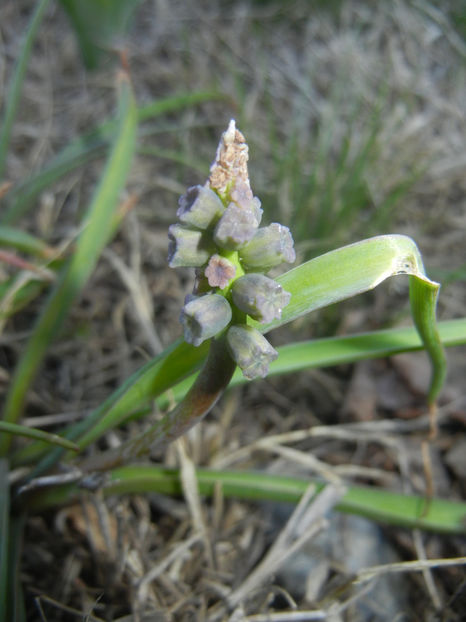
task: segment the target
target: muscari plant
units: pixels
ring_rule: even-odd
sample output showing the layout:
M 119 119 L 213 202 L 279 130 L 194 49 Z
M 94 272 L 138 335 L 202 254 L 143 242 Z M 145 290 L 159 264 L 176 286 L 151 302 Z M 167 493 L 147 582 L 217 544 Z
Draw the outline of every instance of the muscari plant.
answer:
M 398 235 L 378 236 L 332 251 L 295 267 L 274 279 L 267 274 L 271 268 L 296 260 L 291 231 L 279 223 L 263 224 L 260 200 L 251 191 L 247 166 L 248 146 L 232 120 L 222 137 L 206 184 L 189 188 L 179 201 L 178 222 L 169 228 L 169 266 L 195 268 L 194 290 L 186 299 L 180 315 L 184 336 L 136 372 L 86 418 L 53 435 L 21 425 L 20 420 L 26 401 L 27 393 L 45 353 L 72 304 L 89 277 L 102 249 L 114 234 L 122 218 L 118 197 L 131 163 L 141 111 L 136 107 L 128 77 L 120 76 L 118 121 L 108 128 L 106 139 L 112 141 L 107 163 L 70 256 L 48 264 L 55 276 L 49 283 L 51 290 L 12 377 L 0 427 L 0 620 L 11 619 L 11 605 L 20 598 L 15 577 L 24 512 L 72 501 L 86 488 L 99 487 L 104 495 L 158 491 L 173 495 L 181 492 L 179 472 L 147 461 L 153 451 L 164 447 L 202 419 L 227 388 L 268 374 L 274 375 L 424 348 L 430 356 L 433 371 L 427 401 L 432 412 L 446 372 L 443 346 L 466 342 L 466 321 L 458 320 L 436 324 L 435 313 L 439 285 L 427 278 L 417 246 L 409 237 Z M 307 313 L 368 290 L 397 273 L 409 275 L 411 307 L 416 329 L 395 329 L 341 338 L 329 338 L 284 346 L 275 350 L 265 336 L 268 332 Z M 422 497 L 351 485 L 336 509 L 399 525 L 456 533 L 465 531 L 466 504 L 433 498 L 427 506 Z M 309 481 L 266 474 L 198 469 L 199 491 L 210 496 L 219 482 L 225 494 L 241 498 L 298 501 Z M 114 449 L 83 455 L 84 451 L 111 429 L 151 412 L 154 400 L 165 409 L 167 389 L 179 404 L 146 429 Z M 0 231 L 2 244 L 47 261 L 52 249 L 15 227 L 16 203 L 12 203 Z M 11 473 L 22 473 L 18 485 L 10 495 Z M 12 446 L 12 437 L 27 437 L 31 441 L 19 447 Z M 317 481 L 316 493 L 326 484 Z M 11 502 L 16 511 L 10 516 Z
M 298 370 L 425 348 L 431 358 L 432 374 L 428 402 L 432 412 L 445 375 L 445 362 L 442 344 L 451 345 L 464 342 L 464 320 L 440 323 L 440 336 L 434 318 L 439 285 L 426 277 L 418 248 L 409 237 L 397 235 L 378 236 L 332 251 L 298 266 L 274 279 L 266 274 L 273 267 L 296 260 L 290 229 L 275 222 L 264 226 L 260 201 L 251 190 L 247 168 L 248 146 L 232 120 L 221 140 L 205 186 L 190 187 L 178 202 L 177 222 L 169 227 L 169 266 L 195 269 L 194 289 L 185 301 L 180 316 L 184 336 L 144 366 L 83 421 L 68 426 L 58 440 L 41 438 L 12 453 L 9 461 L 14 468 L 32 465 L 20 491 L 22 502 L 29 510 L 72 500 L 83 486 L 99 485 L 105 495 L 156 490 L 178 495 L 181 489 L 178 471 L 140 462 L 186 432 L 210 411 L 227 387 L 270 374 L 284 374 Z M 395 274 L 409 274 L 412 312 L 417 331 L 406 328 L 340 338 L 323 339 L 284 346 L 275 350 L 265 336 L 271 330 L 316 309 L 370 289 Z M 464 531 L 465 504 L 435 499 L 426 507 L 422 498 L 352 485 L 337 508 L 391 523 L 452 532 Z M 275 475 L 198 470 L 200 491 L 211 495 L 215 481 L 221 483 L 225 493 L 245 498 L 272 498 L 296 502 L 307 482 Z M 76 452 L 82 452 L 107 431 L 150 412 L 153 398 L 165 409 L 167 389 L 179 404 L 149 427 L 116 448 L 76 458 Z M 15 420 L 15 383 L 10 392 L 3 426 L 17 426 L 11 433 L 21 434 Z M 64 476 L 49 474 L 58 461 L 72 470 Z M 104 478 L 88 479 L 98 472 L 105 473 Z M 60 447 L 49 449 L 52 442 Z

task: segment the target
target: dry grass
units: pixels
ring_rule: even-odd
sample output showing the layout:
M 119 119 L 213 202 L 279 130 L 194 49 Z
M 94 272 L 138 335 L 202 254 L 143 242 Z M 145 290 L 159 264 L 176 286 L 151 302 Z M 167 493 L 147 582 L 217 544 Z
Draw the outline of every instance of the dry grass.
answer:
M 183 470 L 184 500 L 152 495 L 108 500 L 86 495 L 78 505 L 28 518 L 22 570 L 30 620 L 239 621 L 286 620 L 460 620 L 465 600 L 465 581 L 460 566 L 435 560 L 464 554 L 464 544 L 454 539 L 385 529 L 349 520 L 329 523 L 328 514 L 348 481 L 368 482 L 408 490 L 425 490 L 420 442 L 429 426 L 424 414 L 423 399 L 413 388 L 418 369 L 384 361 L 369 364 L 364 392 L 373 399 L 347 409 L 354 371 L 341 369 L 252 384 L 247 389 L 227 394 L 210 417 L 158 458 Z M 323 134 L 336 161 L 351 130 L 350 159 L 360 149 L 370 115 L 380 107 L 377 156 L 362 173 L 371 202 L 354 212 L 355 224 L 322 244 L 351 242 L 399 181 L 421 163 L 423 172 L 388 219 L 390 229 L 416 238 L 429 265 L 444 274 L 465 263 L 466 140 L 464 118 L 466 45 L 439 10 L 427 2 L 345 2 L 337 20 L 330 11 L 311 11 L 307 2 L 280 3 L 174 2 L 146 0 L 140 9 L 127 45 L 132 77 L 140 103 L 176 92 L 216 87 L 227 95 L 227 101 L 208 103 L 154 123 L 144 143 L 179 151 L 193 162 L 209 165 L 220 132 L 234 115 L 251 146 L 251 180 L 265 207 L 293 228 L 296 191 L 285 164 L 295 148 L 300 155 L 303 179 L 314 167 L 323 182 L 329 174 L 316 149 Z M 127 191 L 138 200 L 102 259 L 64 331 L 52 347 L 28 401 L 27 422 L 45 428 L 83 417 L 137 368 L 180 334 L 179 307 L 190 286 L 190 272 L 166 268 L 166 228 L 174 219 L 178 194 L 204 177 L 198 171 L 158 159 L 138 156 Z M 80 64 L 73 36 L 56 5 L 45 20 L 30 64 L 8 163 L 8 176 L 14 183 L 44 164 L 62 145 L 110 115 L 114 99 L 113 67 L 89 76 Z M 306 496 L 290 517 L 286 508 L 226 500 L 220 489 L 209 503 L 199 497 L 192 479 L 195 465 L 264 469 L 289 474 L 318 474 L 332 484 L 312 504 Z M 465 441 L 464 360 L 452 353 L 453 369 L 441 406 L 440 435 L 430 448 L 437 494 L 456 498 L 466 493 L 460 472 L 447 456 Z M 84 207 L 100 171 L 94 164 L 68 176 L 42 195 L 27 221 L 29 229 L 55 246 L 73 239 L 77 212 Z M 32 4 L 31 0 L 8 1 L 0 9 L 0 93 L 4 91 Z M 343 333 L 382 324 L 406 294 L 395 285 L 367 299 L 367 306 L 345 305 L 347 313 L 330 320 Z M 13 317 L 0 338 L 0 387 L 6 385 L 38 306 Z M 440 311 L 443 318 L 464 315 L 466 296 L 462 283 L 451 283 L 441 295 Z M 287 335 L 302 339 L 319 331 L 310 321 L 293 326 Z M 409 571 L 401 583 L 375 583 L 377 575 Z M 310 226 L 297 236 L 316 245 Z M 376 558 L 363 554 L 361 541 L 381 554 Z M 106 443 L 118 443 L 118 434 L 110 433 Z M 313 206 L 299 204 L 300 215 Z M 299 246 L 302 257 L 309 246 Z

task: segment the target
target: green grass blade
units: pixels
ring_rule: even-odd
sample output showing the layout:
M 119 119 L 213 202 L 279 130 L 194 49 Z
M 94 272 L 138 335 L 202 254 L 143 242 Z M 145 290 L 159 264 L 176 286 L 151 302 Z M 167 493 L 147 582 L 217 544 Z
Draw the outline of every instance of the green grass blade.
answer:
M 8 622 L 7 612 L 9 573 L 9 562 L 8 558 L 9 536 L 10 494 L 8 480 L 8 463 L 6 459 L 0 457 L 0 622 Z
M 323 338 L 289 344 L 277 348 L 279 355 L 277 359 L 270 364 L 268 377 L 277 376 L 304 371 L 311 368 L 320 368 L 344 364 L 354 363 L 361 360 L 391 356 L 403 352 L 412 352 L 424 349 L 424 345 L 416 329 L 411 326 L 402 328 L 390 329 L 342 337 Z M 466 345 L 466 318 L 438 322 L 438 329 L 440 340 L 443 347 Z M 192 375 L 170 389 L 170 394 L 159 397 L 156 401 L 161 410 L 167 408 L 170 402 L 177 402 L 181 400 L 193 382 L 195 376 Z M 249 383 L 238 368 L 234 374 L 230 384 L 231 388 Z
M 22 85 L 30 56 L 32 47 L 36 34 L 48 5 L 50 0 L 40 0 L 37 5 L 24 39 L 20 56 L 9 88 L 2 122 L 0 126 L 0 182 L 4 174 L 9 143 L 15 116 L 18 107 Z
M 59 280 L 48 299 L 31 337 L 15 371 L 5 405 L 4 418 L 6 422 L 15 423 L 21 414 L 27 391 L 42 360 L 48 345 L 55 336 L 72 303 L 88 279 L 107 240 L 107 234 L 113 226 L 113 217 L 118 204 L 119 195 L 124 185 L 130 166 L 134 149 L 137 125 L 137 110 L 128 79 L 122 78 L 119 98 L 120 110 L 120 124 L 116 139 L 105 169 L 85 217 L 81 234 L 76 243 L 75 252 L 63 269 Z M 5 452 L 10 442 L 4 438 L 0 444 L 1 452 Z
M 80 446 L 84 447 L 108 430 L 130 419 L 138 418 L 149 412 L 153 398 L 161 409 L 165 409 L 173 403 L 181 400 L 195 380 L 194 372 L 200 368 L 208 351 L 205 343 L 197 349 L 179 340 L 139 370 L 82 422 L 71 427 L 66 434 L 68 438 L 80 439 Z M 270 366 L 269 376 L 277 376 L 309 369 L 356 362 L 365 359 L 387 357 L 398 353 L 422 350 L 424 346 L 417 331 L 411 326 L 343 337 L 324 338 L 286 345 L 278 348 L 279 356 Z M 466 345 L 466 318 L 454 320 L 443 321 L 438 324 L 440 338 L 444 347 Z M 15 453 L 11 462 L 16 466 L 39 459 L 47 450 L 47 445 L 35 443 Z M 45 470 L 59 459 L 63 452 L 50 452 L 37 474 Z M 236 370 L 229 387 L 233 387 L 248 383 L 240 370 Z
M 208 352 L 208 342 L 197 348 L 186 343 L 180 339 L 136 372 L 116 391 L 82 421 L 72 426 L 64 433 L 68 439 L 79 440 L 79 447 L 84 448 L 108 430 L 124 422 L 135 413 L 147 407 L 154 398 L 166 391 L 180 380 L 200 367 Z M 47 452 L 47 447 L 42 443 L 34 443 L 15 454 L 14 459 L 15 464 L 22 464 L 37 460 L 45 451 L 48 455 L 37 467 L 33 474 L 37 475 L 47 469 L 63 455 L 62 450 Z
M 117 129 L 117 121 L 112 120 L 101 125 L 94 130 L 74 140 L 52 159 L 45 168 L 30 177 L 11 190 L 7 196 L 9 207 L 2 221 L 5 225 L 14 223 L 33 206 L 38 195 L 62 177 L 84 164 L 88 164 L 105 153 Z M 201 91 L 197 92 L 171 96 L 148 104 L 138 109 L 138 118 L 140 122 L 146 121 L 168 113 L 173 112 L 214 99 L 225 98 L 222 94 L 212 91 Z
M 405 495 L 376 488 L 360 486 L 348 486 L 347 493 L 336 507 L 338 511 L 362 516 L 375 521 L 402 527 L 414 528 L 452 534 L 466 534 L 466 503 L 433 498 L 426 509 L 426 498 L 415 495 Z M 196 472 L 200 494 L 211 497 L 219 484 L 225 497 L 257 501 L 264 500 L 291 503 L 297 503 L 312 481 L 316 486 L 316 494 L 326 485 L 319 480 L 280 476 L 257 472 L 223 471 L 198 468 Z M 182 495 L 181 479 L 179 470 L 155 465 L 138 465 L 121 467 L 110 472 L 110 481 L 103 485 L 103 491 L 105 495 L 141 494 L 155 492 L 177 496 Z M 27 499 L 27 506 L 36 510 L 53 505 L 71 502 L 79 493 L 79 488 L 75 485 L 67 485 L 42 491 Z
M 49 445 L 55 445 L 74 451 L 78 451 L 79 447 L 74 443 L 55 434 L 48 433 L 38 429 L 11 423 L 0 421 L 0 433 L 3 433 L 20 436 L 42 441 Z
M 121 43 L 127 29 L 129 19 L 141 0 L 59 0 L 61 4 L 67 13 L 72 24 L 79 43 L 83 60 L 87 69 L 95 69 L 105 51 L 111 51 Z
M 41 258 L 46 258 L 51 257 L 53 251 L 45 242 L 26 232 L 16 228 L 0 225 L 0 248 L 12 248 L 18 251 L 37 256 Z

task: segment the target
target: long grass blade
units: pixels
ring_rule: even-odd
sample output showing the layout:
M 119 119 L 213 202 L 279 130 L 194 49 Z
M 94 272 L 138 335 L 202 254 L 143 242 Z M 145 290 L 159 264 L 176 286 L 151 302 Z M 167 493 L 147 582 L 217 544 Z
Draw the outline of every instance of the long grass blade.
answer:
M 0 128 L 0 182 L 4 175 L 6 160 L 13 124 L 19 101 L 23 82 L 35 37 L 49 3 L 51 0 L 40 0 L 37 5 L 26 33 L 22 47 L 21 53 L 16 66 L 11 83 L 9 86 L 3 118 Z
M 48 433 L 38 429 L 11 423 L 0 421 L 0 434 L 7 434 L 29 438 L 42 441 L 50 445 L 56 445 L 72 451 L 78 451 L 79 447 L 74 443 L 55 434 Z
M 37 256 L 40 258 L 48 258 L 52 256 L 53 251 L 45 242 L 25 231 L 16 228 L 0 225 L 0 248 L 12 248 L 18 251 Z
M 7 611 L 9 575 L 9 562 L 8 558 L 9 538 L 9 525 L 10 503 L 8 477 L 8 463 L 6 459 L 0 457 L 0 622 L 8 622 Z
M 400 353 L 420 351 L 424 346 L 417 330 L 412 327 L 404 327 L 348 336 L 324 338 L 288 344 L 277 348 L 279 355 L 277 359 L 270 364 L 268 377 L 279 376 L 303 371 L 313 368 L 321 368 L 352 363 L 367 359 L 388 357 Z M 442 347 L 448 347 L 466 345 L 466 318 L 438 322 L 438 331 Z M 169 405 L 182 399 L 194 381 L 194 374 L 187 378 L 170 389 L 169 393 L 161 395 L 156 401 L 159 408 L 166 409 Z M 234 374 L 229 386 L 231 388 L 249 383 L 238 368 Z
M 125 75 L 120 81 L 119 103 L 120 107 L 120 126 L 108 162 L 85 217 L 81 234 L 76 243 L 75 252 L 63 269 L 58 283 L 51 293 L 35 328 L 32 336 L 16 368 L 5 405 L 4 418 L 6 422 L 15 423 L 21 414 L 28 388 L 34 377 L 49 344 L 57 333 L 72 303 L 88 279 L 107 240 L 107 233 L 113 225 L 113 217 L 118 204 L 118 200 L 129 170 L 135 145 L 137 122 L 137 110 L 128 79 Z M 0 443 L 0 453 L 5 452 L 9 445 L 10 438 L 4 437 Z
M 427 505 L 424 497 L 415 495 L 406 495 L 374 488 L 361 486 L 348 486 L 347 493 L 336 507 L 338 511 L 363 516 L 372 520 L 392 525 L 453 534 L 466 534 L 466 503 L 433 498 Z M 326 485 L 322 481 L 311 478 L 306 479 L 280 476 L 257 472 L 224 471 L 198 468 L 196 472 L 200 494 L 211 497 L 219 485 L 225 497 L 258 501 L 265 500 L 289 503 L 297 503 L 312 481 L 316 484 L 316 494 Z M 156 465 L 139 465 L 121 467 L 110 472 L 110 481 L 103 486 L 104 495 L 142 494 L 149 492 L 156 492 L 177 496 L 183 494 L 179 470 Z M 48 490 L 44 490 L 27 500 L 28 507 L 38 509 L 71 501 L 79 492 L 77 485 L 67 485 Z

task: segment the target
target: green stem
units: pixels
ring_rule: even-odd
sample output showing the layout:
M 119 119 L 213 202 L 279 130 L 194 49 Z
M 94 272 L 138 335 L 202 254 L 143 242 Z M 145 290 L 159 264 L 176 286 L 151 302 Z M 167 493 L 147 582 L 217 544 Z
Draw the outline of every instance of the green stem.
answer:
M 22 49 L 10 87 L 6 103 L 3 120 L 1 125 L 2 129 L 0 133 L 0 181 L 4 173 L 8 148 L 14 120 L 17 110 L 22 86 L 30 55 L 34 39 L 50 0 L 42 0 L 38 3 L 32 18 L 28 29 L 26 33 Z
M 107 470 L 127 463 L 135 459 L 148 454 L 155 449 L 167 445 L 184 434 L 202 419 L 213 407 L 228 385 L 235 370 L 235 365 L 228 352 L 224 336 L 217 339 L 212 339 L 208 357 L 204 366 L 193 384 L 182 401 L 171 411 L 142 434 L 117 448 L 86 459 L 78 467 L 84 471 L 98 471 Z

